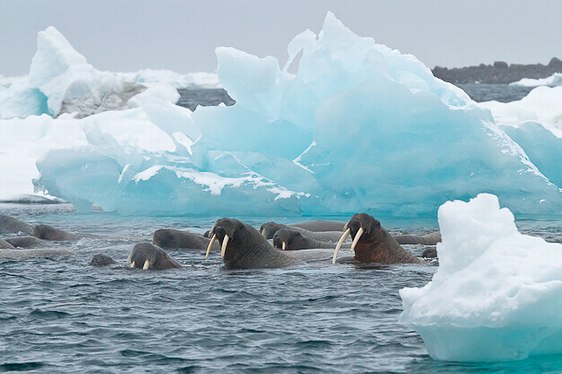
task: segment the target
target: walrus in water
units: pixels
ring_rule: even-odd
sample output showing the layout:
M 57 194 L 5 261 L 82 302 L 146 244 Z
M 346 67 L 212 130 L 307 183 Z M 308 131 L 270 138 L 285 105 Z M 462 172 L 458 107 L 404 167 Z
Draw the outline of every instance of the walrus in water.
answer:
M 260 227 L 260 233 L 267 239 L 272 239 L 274 234 L 279 230 L 285 228 L 298 228 L 306 230 L 313 232 L 320 232 L 333 231 L 340 232 L 343 230 L 344 224 L 343 222 L 329 221 L 314 220 L 314 221 L 303 222 L 291 224 L 287 225 L 278 223 L 272 221 L 264 223 Z M 326 239 L 314 238 L 321 241 Z
M 34 247 L 43 246 L 44 242 L 40 239 L 34 236 L 14 236 L 16 237 L 5 238 L 6 242 L 10 243 L 13 247 L 22 248 L 30 248 Z
M 8 242 L 4 240 L 0 239 L 0 249 L 14 249 L 15 247 L 13 245 Z
M 143 242 L 135 245 L 127 258 L 131 268 L 137 268 L 145 270 L 151 269 L 158 270 L 177 268 L 182 268 L 183 266 L 170 256 L 161 248 L 151 243 Z
M 396 264 L 401 263 L 422 263 L 423 261 L 414 256 L 403 248 L 400 245 L 381 225 L 379 221 L 366 213 L 354 214 L 346 225 L 345 229 L 334 251 L 332 263 L 335 263 L 338 252 L 347 236 L 351 235 L 353 239 L 351 248 L 354 252 L 354 259 L 359 262 L 366 263 Z
M 117 262 L 111 257 L 107 255 L 103 254 L 94 254 L 92 258 L 89 264 L 89 265 L 97 267 L 103 267 L 108 266 L 117 265 Z
M 318 248 L 333 248 L 339 237 L 334 241 L 324 241 L 315 239 L 308 236 L 304 233 L 293 228 L 283 228 L 276 232 L 273 237 L 273 247 L 285 250 L 298 250 Z M 348 247 L 352 243 L 346 243 Z M 337 236 L 341 236 L 341 232 L 340 234 Z
M 212 237 L 206 252 L 207 258 L 216 239 L 221 243 L 221 253 L 224 262 L 225 268 L 230 269 L 276 268 L 285 267 L 299 264 L 303 262 L 296 259 L 292 258 L 272 247 L 266 239 L 253 227 L 235 219 L 224 218 L 216 221 L 210 232 Z
M 68 240 L 78 240 L 83 237 L 80 235 L 64 231 L 53 227 L 49 225 L 40 224 L 33 227 L 31 234 L 32 235 L 40 239 L 49 240 L 59 241 Z
M 0 259 L 19 260 L 23 260 L 33 258 L 49 257 L 62 256 L 70 256 L 74 254 L 73 252 L 67 250 L 61 249 L 2 249 L 0 252 Z
M 435 245 L 441 241 L 441 234 L 438 230 L 437 232 L 433 232 L 425 235 L 393 235 L 393 236 L 399 244 L 414 244 L 431 245 Z
M 0 233 L 14 233 L 23 232 L 21 233 L 31 234 L 33 226 L 29 224 L 14 217 L 2 214 L 0 216 Z
M 209 244 L 210 239 L 190 232 L 173 229 L 157 229 L 153 235 L 153 243 L 162 248 L 181 248 L 201 250 L 206 250 Z M 215 249 L 218 249 L 218 243 L 215 243 Z

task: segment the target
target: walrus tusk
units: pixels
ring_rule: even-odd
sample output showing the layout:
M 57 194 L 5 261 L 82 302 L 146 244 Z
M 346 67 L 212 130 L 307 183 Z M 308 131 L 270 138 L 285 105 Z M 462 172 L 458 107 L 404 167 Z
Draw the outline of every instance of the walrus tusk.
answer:
M 287 246 L 286 242 L 284 240 L 282 243 L 282 250 L 286 250 Z
M 209 258 L 208 257 L 211 251 L 213 245 L 216 239 L 216 234 L 213 234 L 213 235 L 210 241 L 206 250 L 205 257 L 205 258 Z
M 350 229 L 348 228 L 347 230 L 342 233 L 342 235 L 339 240 L 334 251 L 332 262 L 332 264 L 335 264 L 337 256 L 338 253 L 345 240 L 350 234 Z
M 136 264 L 135 265 L 135 261 L 132 261 L 130 265 L 131 268 L 135 268 Z
M 351 248 L 353 251 L 355 248 L 355 247 L 360 239 L 364 231 L 363 227 L 360 227 L 356 234 L 356 235 L 352 243 Z
M 150 269 L 150 263 L 148 259 L 146 260 L 145 261 L 143 266 L 143 270 L 147 270 Z
M 260 233 L 261 235 L 265 237 L 265 228 L 263 228 Z
M 224 257 L 226 252 L 229 239 L 229 236 L 227 235 L 225 235 L 223 241 L 221 248 L 221 256 Z

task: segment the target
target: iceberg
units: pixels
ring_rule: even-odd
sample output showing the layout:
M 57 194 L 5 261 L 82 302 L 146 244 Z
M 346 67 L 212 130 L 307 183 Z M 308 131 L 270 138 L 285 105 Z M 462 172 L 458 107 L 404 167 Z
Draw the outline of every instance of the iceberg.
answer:
M 560 315 L 562 296 L 562 244 L 548 243 L 541 238 L 520 234 L 514 222 L 514 216 L 510 210 L 500 207 L 498 198 L 490 194 L 480 194 L 468 202 L 460 201 L 450 201 L 439 207 L 438 218 L 443 241 L 437 245 L 440 266 L 430 282 L 422 288 L 405 288 L 400 291 L 403 307 L 400 321 L 420 334 L 431 357 L 439 360 L 462 361 L 492 361 L 519 360 L 534 356 L 562 353 L 562 319 Z
M 473 102 L 461 89 L 435 78 L 427 67 L 414 57 L 376 43 L 371 37 L 360 37 L 347 28 L 329 12 L 318 35 L 307 29 L 288 44 L 289 58 L 284 65 L 272 56 L 258 57 L 230 47 L 217 47 L 217 76 L 222 85 L 237 102 L 234 106 L 200 107 L 192 113 L 174 104 L 175 94 L 160 85 L 150 84 L 145 92 L 128 99 L 125 107 L 118 111 L 109 106 L 84 118 L 73 118 L 88 143 L 58 148 L 41 155 L 37 160 L 38 177 L 34 178 L 34 188 L 85 208 L 94 204 L 106 210 L 127 214 L 204 215 L 339 215 L 364 211 L 377 216 L 433 216 L 444 201 L 473 196 L 483 191 L 496 193 L 516 214 L 559 214 L 562 206 L 562 193 L 551 171 L 547 174 L 530 159 L 528 153 L 494 122 L 491 112 Z M 85 92 L 96 92 L 119 85 L 109 77 L 100 75 L 56 33 L 51 31 L 44 34 L 45 40 L 34 59 L 29 78 L 46 98 L 50 116 L 68 104 L 69 92 L 81 92 L 69 77 L 88 76 Z
M 555 73 L 549 77 L 538 79 L 524 78 L 516 82 L 509 83 L 511 84 L 509 85 L 527 87 L 550 86 L 562 86 L 562 73 Z
M 519 101 L 504 103 L 493 101 L 484 102 L 480 103 L 480 107 L 488 109 L 492 112 L 495 122 L 500 125 L 508 125 L 516 127 L 521 127 L 527 122 L 539 123 L 554 134 L 557 138 L 562 138 L 562 108 L 560 104 L 562 101 L 562 86 L 554 87 L 541 86 L 533 89 L 529 94 Z

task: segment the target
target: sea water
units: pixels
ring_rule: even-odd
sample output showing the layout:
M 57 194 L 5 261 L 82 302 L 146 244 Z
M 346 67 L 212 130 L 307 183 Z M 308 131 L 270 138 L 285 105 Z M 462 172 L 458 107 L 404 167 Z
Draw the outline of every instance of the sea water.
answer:
M 214 252 L 208 260 L 201 251 L 168 251 L 186 268 L 161 271 L 132 270 L 126 267 L 126 257 L 136 242 L 150 239 L 155 229 L 164 227 L 187 229 L 201 233 L 210 227 L 216 218 L 148 217 L 129 217 L 106 213 L 77 214 L 70 205 L 0 204 L 0 214 L 9 214 L 33 224 L 44 223 L 90 236 L 75 242 L 50 243 L 48 247 L 67 248 L 76 254 L 70 257 L 40 258 L 22 261 L 0 260 L 0 371 L 113 373 L 134 372 L 294 372 L 303 373 L 326 372 L 401 372 L 562 371 L 562 358 L 558 356 L 506 363 L 472 363 L 439 362 L 430 358 L 419 336 L 398 322 L 402 308 L 398 291 L 404 287 L 419 287 L 427 283 L 437 269 L 437 265 L 364 266 L 318 262 L 286 269 L 232 271 L 224 269 L 220 255 Z M 521 231 L 542 236 L 552 241 L 562 241 L 562 221 L 535 221 L 518 222 Z M 437 229 L 436 220 L 387 220 L 380 218 L 383 225 L 393 232 L 425 233 Z M 120 264 L 118 268 L 93 268 L 88 263 L 95 253 L 109 254 Z M 256 226 L 267 220 L 290 221 L 281 217 L 248 218 L 236 217 Z M 409 246 L 409 250 L 419 255 L 423 250 L 423 246 Z M 350 217 L 329 217 L 344 220 Z

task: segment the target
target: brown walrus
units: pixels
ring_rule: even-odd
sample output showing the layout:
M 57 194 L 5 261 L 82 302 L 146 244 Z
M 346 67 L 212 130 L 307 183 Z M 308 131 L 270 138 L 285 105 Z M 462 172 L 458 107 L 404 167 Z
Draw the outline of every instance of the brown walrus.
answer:
M 345 229 L 334 251 L 333 260 L 334 264 L 338 253 L 343 242 L 348 235 L 352 235 L 353 241 L 351 248 L 354 252 L 354 259 L 359 262 L 364 263 L 399 264 L 400 263 L 422 263 L 423 261 L 414 256 L 403 248 L 381 225 L 379 221 L 365 213 L 353 215 L 345 227 Z

